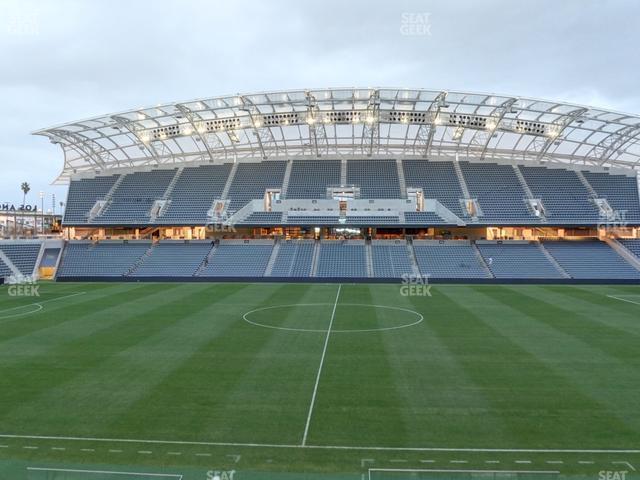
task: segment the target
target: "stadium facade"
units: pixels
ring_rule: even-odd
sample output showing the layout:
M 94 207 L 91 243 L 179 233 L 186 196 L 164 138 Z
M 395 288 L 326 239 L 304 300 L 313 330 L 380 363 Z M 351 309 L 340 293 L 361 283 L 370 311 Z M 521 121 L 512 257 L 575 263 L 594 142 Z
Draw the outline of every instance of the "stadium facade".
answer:
M 398 89 L 348 89 L 273 92 L 222 97 L 161 105 L 87 119 L 37 131 L 62 148 L 65 164 L 56 182 L 70 183 L 63 224 L 66 240 L 56 261 L 57 279 L 109 278 L 114 279 L 335 279 L 384 280 L 423 276 L 435 281 L 640 281 L 640 204 L 637 172 L 640 160 L 640 117 L 582 106 L 518 97 L 460 92 Z

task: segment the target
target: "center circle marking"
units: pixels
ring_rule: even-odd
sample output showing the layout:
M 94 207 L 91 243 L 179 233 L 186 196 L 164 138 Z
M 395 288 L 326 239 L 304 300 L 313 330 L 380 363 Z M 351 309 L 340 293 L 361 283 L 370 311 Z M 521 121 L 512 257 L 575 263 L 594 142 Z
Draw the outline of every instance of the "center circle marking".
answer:
M 387 306 L 381 305 L 346 303 L 340 303 L 337 307 L 346 306 L 393 310 L 408 313 L 413 315 L 416 320 L 410 323 L 389 327 L 385 327 L 366 329 L 331 329 L 331 333 L 357 333 L 372 332 L 396 330 L 411 327 L 419 324 L 424 320 L 424 316 L 416 311 L 400 307 Z M 287 327 L 283 327 L 265 324 L 250 320 L 248 317 L 258 312 L 283 308 L 323 306 L 334 306 L 334 303 L 311 303 L 307 304 L 293 304 L 277 305 L 257 308 L 249 311 L 242 315 L 243 320 L 252 325 L 264 328 L 279 330 L 301 332 L 327 333 L 327 329 L 311 329 Z

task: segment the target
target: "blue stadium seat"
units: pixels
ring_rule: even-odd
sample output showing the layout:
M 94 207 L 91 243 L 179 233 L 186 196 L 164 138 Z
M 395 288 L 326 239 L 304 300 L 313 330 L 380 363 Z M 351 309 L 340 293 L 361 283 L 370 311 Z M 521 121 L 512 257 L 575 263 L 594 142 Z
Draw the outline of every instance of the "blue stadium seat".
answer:
M 517 242 L 502 242 L 488 243 L 478 242 L 477 246 L 494 277 L 506 279 L 512 278 L 553 279 L 564 278 L 560 271 L 550 262 L 543 252 L 538 243 L 534 242 L 529 243 Z
M 309 277 L 311 273 L 315 243 L 312 241 L 300 240 L 302 241 L 286 241 L 280 243 L 278 253 L 271 274 L 274 277 L 289 277 L 293 278 L 300 277 Z
M 640 279 L 640 272 L 628 263 L 614 250 L 604 242 L 595 240 L 587 241 L 546 241 L 542 244 L 547 250 L 571 277 L 577 279 Z
M 367 277 L 366 257 L 364 244 L 360 242 L 340 241 L 327 241 L 321 243 L 318 264 L 317 277 L 324 277 L 347 278 L 362 278 Z
M 200 274 L 200 276 L 207 277 L 263 277 L 272 252 L 273 244 L 265 244 L 250 242 L 246 243 L 222 243 L 215 247 L 212 254 L 205 267 Z
M 583 172 L 585 177 L 593 188 L 597 193 L 599 198 L 605 198 L 609 204 L 619 215 L 620 223 L 625 223 L 640 224 L 640 201 L 638 193 L 638 181 L 636 177 L 629 177 L 622 175 L 615 175 L 604 173 Z
M 129 271 L 151 247 L 151 242 L 114 242 L 106 241 L 94 244 L 87 242 L 69 242 L 64 250 L 62 261 L 56 276 L 60 278 L 71 277 L 121 277 L 126 275 Z
M 401 194 L 396 161 L 394 160 L 386 160 L 369 159 L 365 160 L 347 160 L 347 184 L 352 185 L 356 185 L 360 187 L 360 198 L 366 198 L 380 199 L 391 198 L 400 198 Z
M 392 244 L 388 242 L 380 242 L 372 241 L 371 246 L 374 277 L 381 278 L 401 278 L 406 275 L 412 275 L 414 273 L 407 246 L 406 241 L 398 241 Z
M 184 168 L 171 193 L 168 205 L 162 215 L 156 219 L 156 223 L 176 225 L 187 225 L 200 224 L 204 225 L 207 221 L 207 213 L 212 208 L 213 202 L 221 197 L 231 169 L 232 164 L 228 163 L 220 165 L 207 165 Z
M 90 212 L 98 200 L 102 200 L 106 196 L 120 176 L 118 175 L 110 175 L 108 176 L 98 176 L 94 178 L 86 179 L 74 180 L 70 182 L 65 209 L 63 223 L 68 224 L 84 224 L 88 223 Z
M 292 164 L 291 173 L 287 191 L 286 198 L 291 199 L 325 199 L 327 196 L 327 187 L 340 185 L 341 164 L 341 160 L 294 160 Z
M 520 170 L 535 198 L 541 199 L 545 208 L 547 223 L 552 224 L 597 224 L 599 220 L 599 209 L 591 200 L 590 193 L 582 183 L 575 172 L 563 169 L 549 169 L 545 167 L 535 167 L 519 166 Z
M 640 259 L 640 239 L 623 239 L 619 241 L 624 246 L 636 256 Z
M 14 265 L 18 269 L 22 275 L 29 276 L 33 274 L 41 247 L 41 243 L 10 243 L 0 242 L 0 249 Z
M 176 173 L 176 169 L 164 169 L 145 172 L 137 172 L 126 175 L 113 193 L 109 202 L 103 211 L 91 223 L 118 225 L 147 225 L 150 221 L 150 211 L 155 201 L 161 199 Z
M 477 199 L 483 215 L 478 219 L 478 223 L 517 224 L 527 224 L 536 223 L 540 221 L 529 209 L 527 202 L 527 195 L 520 184 L 512 166 L 487 163 L 472 163 L 462 161 L 460 164 L 471 198 Z
M 414 246 L 415 255 L 421 274 L 433 278 L 443 278 L 447 279 L 460 278 L 490 278 L 491 276 L 481 262 L 479 255 L 471 244 L 465 241 L 444 241 L 440 243 L 436 241 L 429 242 L 415 241 Z
M 141 277 L 192 277 L 205 260 L 213 245 L 208 242 L 161 242 L 153 246 L 148 254 L 142 257 L 142 262 L 132 274 L 132 276 Z
M 464 197 L 452 162 L 446 161 L 412 160 L 403 160 L 405 181 L 407 188 L 422 188 L 425 199 L 436 199 L 455 214 L 459 217 L 464 219 L 466 215 L 463 211 L 460 202 Z
M 286 161 L 265 161 L 260 163 L 242 163 L 238 164 L 237 170 L 230 188 L 228 196 L 230 201 L 227 209 L 228 213 L 234 213 L 252 200 L 264 198 L 266 189 L 281 189 L 283 184 L 284 176 L 286 165 Z

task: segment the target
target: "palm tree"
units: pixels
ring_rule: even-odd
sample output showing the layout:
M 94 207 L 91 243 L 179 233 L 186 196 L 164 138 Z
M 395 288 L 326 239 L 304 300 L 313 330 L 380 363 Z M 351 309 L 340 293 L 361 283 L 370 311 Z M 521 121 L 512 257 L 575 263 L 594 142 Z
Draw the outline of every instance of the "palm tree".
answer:
M 24 208 L 26 200 L 26 196 L 30 190 L 30 186 L 28 182 L 23 182 L 21 185 L 21 189 L 23 193 L 23 200 L 22 205 Z M 24 236 L 24 213 L 23 211 L 23 215 L 21 223 L 22 223 L 22 233 Z
M 29 192 L 30 191 L 30 187 L 29 183 L 25 182 L 24 181 L 21 185 L 21 189 L 23 193 L 23 201 L 22 203 L 24 207 L 26 200 L 26 196 Z

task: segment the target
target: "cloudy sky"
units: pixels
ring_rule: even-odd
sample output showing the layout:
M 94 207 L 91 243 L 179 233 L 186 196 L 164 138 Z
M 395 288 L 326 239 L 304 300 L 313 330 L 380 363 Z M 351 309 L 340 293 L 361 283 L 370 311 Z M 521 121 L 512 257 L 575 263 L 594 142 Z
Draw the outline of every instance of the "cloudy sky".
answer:
M 318 2 L 286 1 L 166 1 L 100 0 L 54 1 L 2 0 L 0 7 L 0 100 L 4 112 L 0 120 L 0 201 L 21 202 L 20 182 L 31 183 L 30 203 L 36 203 L 39 191 L 47 192 L 46 209 L 52 208 L 51 194 L 56 194 L 56 203 L 64 199 L 67 189 L 50 185 L 62 167 L 62 152 L 45 138 L 29 135 L 33 130 L 81 118 L 155 104 L 217 95 L 295 88 L 350 86 L 422 87 L 502 93 L 574 102 L 640 114 L 640 26 L 640 2 L 633 0 L 561 0 L 501 1 L 495 0 L 387 1 L 323 0 Z M 422 34 L 407 34 L 407 21 L 412 18 L 429 20 Z

